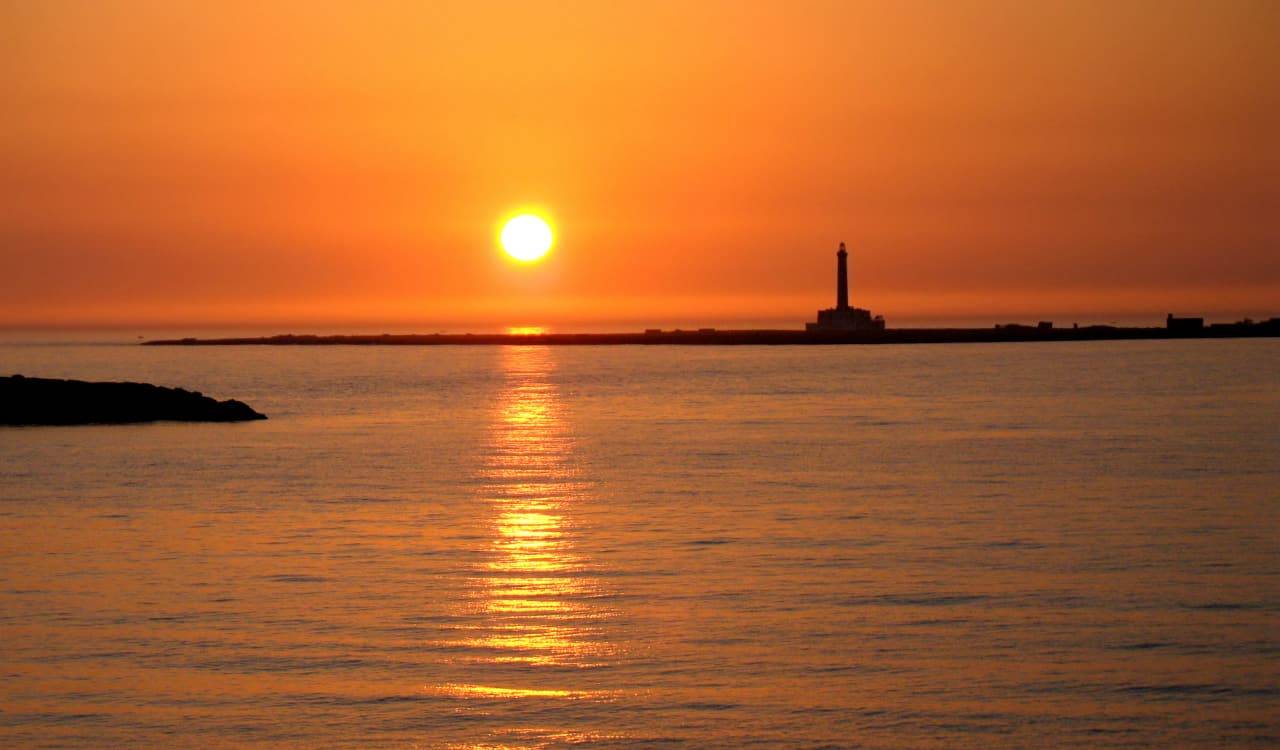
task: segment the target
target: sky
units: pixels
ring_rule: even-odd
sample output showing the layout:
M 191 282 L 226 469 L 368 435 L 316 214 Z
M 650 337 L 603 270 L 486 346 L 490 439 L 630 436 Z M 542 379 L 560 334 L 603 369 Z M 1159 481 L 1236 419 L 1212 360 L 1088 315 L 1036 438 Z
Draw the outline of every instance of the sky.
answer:
M 13 1 L 0 9 L 0 325 L 400 326 L 427 330 L 536 325 L 575 330 L 666 322 L 803 321 L 834 302 L 834 252 L 842 240 L 851 250 L 852 302 L 904 325 L 916 320 L 1162 319 L 1166 311 L 1223 318 L 1280 314 L 1280 2 L 1260 1 L 901 1 L 385 2 Z M 540 264 L 513 264 L 495 244 L 496 222 L 521 207 L 535 207 L 555 225 L 556 247 Z

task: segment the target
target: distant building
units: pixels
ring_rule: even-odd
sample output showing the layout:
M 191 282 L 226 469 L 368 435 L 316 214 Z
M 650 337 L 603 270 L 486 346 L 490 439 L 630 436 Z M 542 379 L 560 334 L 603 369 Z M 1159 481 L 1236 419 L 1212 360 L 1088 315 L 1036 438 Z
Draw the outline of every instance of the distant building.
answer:
M 1204 321 L 1203 317 L 1175 317 L 1172 313 L 1168 313 L 1166 320 L 1166 326 L 1168 330 L 1175 331 L 1198 331 L 1204 328 Z
M 848 290 L 848 254 L 845 244 L 841 241 L 837 254 L 838 263 L 836 307 L 817 311 L 817 321 L 806 324 L 806 331 L 884 330 L 885 322 L 882 316 L 873 316 L 869 310 L 850 306 Z

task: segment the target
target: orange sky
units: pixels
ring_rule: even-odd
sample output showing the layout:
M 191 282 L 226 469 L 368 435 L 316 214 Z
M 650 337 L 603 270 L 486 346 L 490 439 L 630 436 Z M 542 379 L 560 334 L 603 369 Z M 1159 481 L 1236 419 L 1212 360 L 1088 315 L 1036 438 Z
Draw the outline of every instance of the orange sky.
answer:
M 482 2 L 40 2 L 0 5 L 0 324 L 403 324 L 422 328 L 542 324 L 583 329 L 619 322 L 793 320 L 796 326 L 833 301 L 834 246 L 845 239 L 853 252 L 853 301 L 898 322 L 941 317 L 1079 316 L 1280 315 L 1280 2 L 1253 2 L 957 2 Z M 541 265 L 515 268 L 494 247 L 494 221 L 526 202 L 547 206 L 558 228 L 557 247 Z

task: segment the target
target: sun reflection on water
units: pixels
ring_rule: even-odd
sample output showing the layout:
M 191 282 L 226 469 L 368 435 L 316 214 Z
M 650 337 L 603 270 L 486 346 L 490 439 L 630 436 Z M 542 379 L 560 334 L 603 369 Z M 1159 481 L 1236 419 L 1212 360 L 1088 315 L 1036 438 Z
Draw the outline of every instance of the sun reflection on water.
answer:
M 504 684 L 446 684 L 435 690 L 461 698 L 603 698 L 601 691 L 583 690 L 563 683 L 566 668 L 591 668 L 607 663 L 610 647 L 602 638 L 601 620 L 608 615 L 593 601 L 601 597 L 589 563 L 575 548 L 575 511 L 585 499 L 585 486 L 574 464 L 574 443 L 553 378 L 555 364 L 552 351 L 544 347 L 503 347 L 502 353 L 506 384 L 497 404 L 481 478 L 481 497 L 490 507 L 487 549 L 472 581 L 473 598 L 469 606 L 475 625 L 461 643 L 476 655 L 487 681 Z

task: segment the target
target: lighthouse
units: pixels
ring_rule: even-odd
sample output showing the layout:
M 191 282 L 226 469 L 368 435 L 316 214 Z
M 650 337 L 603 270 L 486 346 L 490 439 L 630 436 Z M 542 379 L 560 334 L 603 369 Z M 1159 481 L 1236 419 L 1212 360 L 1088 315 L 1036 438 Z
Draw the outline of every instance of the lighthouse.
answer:
M 848 253 L 844 242 L 841 242 L 837 253 L 838 264 L 837 293 L 837 300 L 836 309 L 844 310 L 849 308 L 848 295 L 848 265 L 847 261 Z
M 873 316 L 869 310 L 849 306 L 848 268 L 848 253 L 845 243 L 841 242 L 837 251 L 837 274 L 836 307 L 817 311 L 817 321 L 806 324 L 806 331 L 826 331 L 883 330 L 886 324 L 882 316 Z

